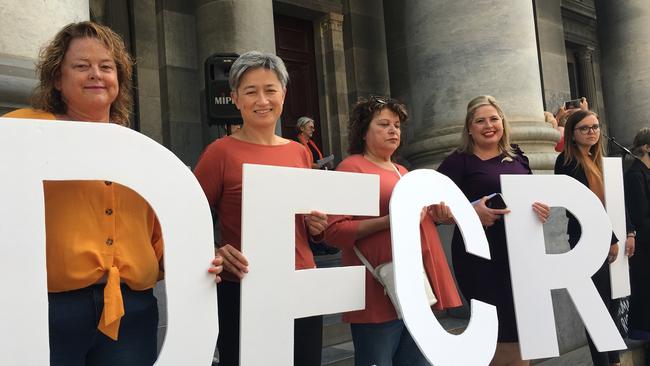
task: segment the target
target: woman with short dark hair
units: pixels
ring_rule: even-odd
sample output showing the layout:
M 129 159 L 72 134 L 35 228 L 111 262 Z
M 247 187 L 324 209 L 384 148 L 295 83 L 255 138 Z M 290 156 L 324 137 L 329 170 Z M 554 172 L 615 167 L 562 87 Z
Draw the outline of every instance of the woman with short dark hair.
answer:
M 288 74 L 282 60 L 274 54 L 251 51 L 241 55 L 233 64 L 230 73 L 231 98 L 242 115 L 243 127 L 235 134 L 216 140 L 205 149 L 198 162 L 194 172 L 206 195 L 209 203 L 216 211 L 222 238 L 218 251 L 224 259 L 223 281 L 217 286 L 219 309 L 219 334 L 218 338 L 219 366 L 239 366 L 239 354 L 240 281 L 249 270 L 249 262 L 241 252 L 242 169 L 244 163 L 302 168 L 311 169 L 311 159 L 304 147 L 296 142 L 285 139 L 275 134 L 276 124 L 282 113 L 288 78 Z M 294 365 L 321 366 L 322 316 L 314 316 L 295 320 L 294 349 Z M 296 235 L 295 260 L 297 269 L 315 268 L 314 258 L 308 245 L 308 236 L 319 237 L 327 225 L 327 215 L 313 210 L 310 215 L 296 215 L 295 225 Z

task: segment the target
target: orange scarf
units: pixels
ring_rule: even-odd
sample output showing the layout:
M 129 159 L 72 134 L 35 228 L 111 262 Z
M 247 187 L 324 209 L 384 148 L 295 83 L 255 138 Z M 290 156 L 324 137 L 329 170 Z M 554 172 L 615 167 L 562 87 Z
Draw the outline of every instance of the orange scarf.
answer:
M 315 143 L 309 138 L 304 137 L 302 134 L 299 134 L 298 137 L 304 146 L 307 147 L 308 144 L 313 147 L 313 149 L 317 152 L 318 156 L 318 160 L 322 160 L 323 156 L 321 152 Z

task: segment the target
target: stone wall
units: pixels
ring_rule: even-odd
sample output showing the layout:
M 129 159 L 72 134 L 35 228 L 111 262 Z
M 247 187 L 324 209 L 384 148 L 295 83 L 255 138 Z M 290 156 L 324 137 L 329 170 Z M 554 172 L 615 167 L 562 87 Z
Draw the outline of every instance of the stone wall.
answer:
M 63 26 L 69 23 L 89 20 L 89 9 L 88 0 L 74 0 L 66 1 L 60 0 L 44 1 L 36 0 L 14 1 L 5 0 L 0 7 L 0 17 L 2 24 L 2 30 L 0 34 L 0 114 L 16 108 L 29 106 L 29 98 L 36 83 L 34 68 L 40 48 L 46 45 Z M 47 21 L 43 18 L 47 13 Z
M 203 145 L 202 138 L 199 88 L 200 82 L 197 58 L 196 21 L 193 3 L 181 0 L 173 1 L 156 2 L 156 13 L 158 32 L 159 64 L 160 95 L 163 139 L 166 146 L 188 165 L 193 165 L 197 161 Z

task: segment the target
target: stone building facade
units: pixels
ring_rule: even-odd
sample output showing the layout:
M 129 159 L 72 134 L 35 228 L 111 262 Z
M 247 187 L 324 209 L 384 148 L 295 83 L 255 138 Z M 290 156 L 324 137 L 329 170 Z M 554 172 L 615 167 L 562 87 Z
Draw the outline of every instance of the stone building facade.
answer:
M 421 0 L 79 0 L 0 0 L 0 113 L 26 105 L 35 82 L 33 68 L 38 51 L 65 23 L 89 19 L 107 24 L 123 36 L 136 61 L 136 96 L 132 127 L 165 145 L 188 165 L 193 165 L 206 145 L 225 132 L 222 127 L 207 125 L 203 61 L 214 53 L 240 53 L 253 49 L 278 53 L 288 63 L 292 78 L 284 114 L 277 131 L 290 138 L 296 115 L 309 114 L 317 120 L 317 140 L 325 154 L 333 153 L 339 160 L 347 154 L 347 114 L 358 97 L 373 95 L 391 95 L 406 102 L 411 114 L 403 156 L 414 167 L 436 167 L 446 154 L 458 145 L 467 102 L 476 95 L 491 94 L 501 101 L 512 125 L 514 142 L 521 144 L 536 172 L 551 171 L 556 153 L 552 150 L 560 134 L 544 121 L 543 110 L 556 111 L 563 101 L 585 96 L 606 126 L 606 133 L 629 146 L 637 129 L 649 125 L 650 102 L 650 0 L 571 0 Z M 585 343 L 567 296 L 556 296 L 562 352 L 571 352 Z M 549 245 L 559 251 L 567 244 L 558 242 L 564 224 L 560 221 L 547 233 L 554 238 Z
M 346 121 L 350 107 L 359 96 L 391 94 L 407 103 L 411 113 L 407 144 L 402 154 L 413 167 L 435 167 L 457 143 L 467 101 L 478 94 L 491 94 L 501 101 L 513 127 L 513 139 L 524 147 L 536 171 L 550 170 L 554 159 L 553 144 L 560 136 L 543 121 L 543 110 L 555 111 L 563 101 L 585 95 L 607 125 L 609 134 L 628 145 L 637 129 L 646 125 L 650 107 L 644 102 L 650 81 L 650 41 L 646 25 L 650 15 L 650 4 L 643 0 L 631 0 L 618 5 L 606 0 L 464 1 L 324 0 L 192 0 L 127 0 L 23 1 L 3 0 L 0 12 L 4 23 L 0 38 L 0 112 L 25 105 L 33 83 L 33 62 L 39 49 L 63 23 L 89 18 L 108 25 L 123 35 L 136 60 L 137 93 L 133 127 L 164 144 L 190 166 L 195 163 L 203 147 L 224 131 L 206 123 L 203 63 L 213 53 L 241 53 L 251 49 L 270 51 L 305 65 L 293 79 L 309 78 L 313 83 L 290 85 L 288 99 L 294 99 L 293 105 L 288 105 L 279 132 L 290 136 L 295 115 L 305 111 L 318 121 L 318 141 L 324 151 L 342 159 L 346 150 Z M 311 110 L 301 110 L 300 85 L 312 88 Z

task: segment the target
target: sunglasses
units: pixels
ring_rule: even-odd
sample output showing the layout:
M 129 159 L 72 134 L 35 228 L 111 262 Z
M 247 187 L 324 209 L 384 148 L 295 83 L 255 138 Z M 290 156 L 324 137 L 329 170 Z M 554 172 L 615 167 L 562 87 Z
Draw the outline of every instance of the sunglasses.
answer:
M 376 106 L 381 106 L 389 104 L 398 104 L 400 103 L 396 100 L 392 98 L 385 96 L 374 96 L 374 95 L 369 97 L 369 101 L 375 105 Z

